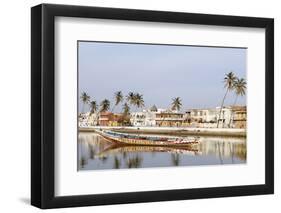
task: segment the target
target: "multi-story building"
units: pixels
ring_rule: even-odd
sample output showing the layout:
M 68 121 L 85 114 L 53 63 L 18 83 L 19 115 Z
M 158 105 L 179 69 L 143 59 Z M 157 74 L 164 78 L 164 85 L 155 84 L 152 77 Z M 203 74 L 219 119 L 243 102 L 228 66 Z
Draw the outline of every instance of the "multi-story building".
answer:
M 110 121 L 113 114 L 114 113 L 108 112 L 102 112 L 99 114 L 98 125 L 103 126 L 108 126 Z
M 155 122 L 156 120 L 156 126 L 176 127 L 182 126 L 182 125 L 184 121 L 184 114 L 179 112 L 170 110 L 165 110 L 167 111 L 164 111 L 156 113 Z
M 87 119 L 88 121 L 88 113 L 79 113 L 78 117 L 78 121 L 79 127 L 85 127 L 89 126 Z
M 156 115 L 166 110 L 162 109 L 156 109 L 158 108 L 154 105 L 149 109 L 144 110 L 141 112 L 132 112 L 131 114 L 131 118 L 130 120 L 132 125 L 135 126 L 156 126 Z
M 102 112 L 99 114 L 98 125 L 101 126 L 120 126 L 120 123 L 119 123 L 121 119 L 122 115 L 120 114 L 115 114 L 111 112 Z
M 219 126 L 217 127 L 222 128 L 228 128 L 230 124 L 231 121 L 230 121 L 232 114 L 232 107 L 223 107 L 221 110 L 221 107 L 218 107 L 216 108 L 217 112 L 217 122 L 219 122 Z
M 237 128 L 246 128 L 247 126 L 247 110 L 246 106 L 237 106 L 233 107 L 233 113 L 232 120 L 231 124 L 232 122 L 232 127 Z
M 146 115 L 145 118 L 145 126 L 156 126 L 156 119 L 155 121 L 156 117 L 156 113 L 158 112 L 147 110 L 145 114 Z
M 187 123 L 187 126 L 198 127 L 206 127 L 213 128 L 217 127 L 217 123 L 219 123 L 219 128 L 245 128 L 246 124 L 246 107 L 244 106 L 230 106 L 226 107 L 223 107 L 221 110 L 221 107 L 212 108 L 206 109 L 193 109 L 187 110 L 184 117 L 185 119 L 185 123 Z
M 80 113 L 78 117 L 79 126 L 82 127 L 93 126 L 97 125 L 98 121 L 97 117 L 97 113 L 92 113 L 86 112 L 88 113 Z
M 135 112 L 131 113 L 130 121 L 133 126 L 146 126 L 146 113 L 147 115 L 146 111 L 141 111 L 143 112 Z
M 196 122 L 200 123 L 211 122 L 216 122 L 217 120 L 217 109 L 191 109 L 186 112 L 185 117 L 189 122 Z

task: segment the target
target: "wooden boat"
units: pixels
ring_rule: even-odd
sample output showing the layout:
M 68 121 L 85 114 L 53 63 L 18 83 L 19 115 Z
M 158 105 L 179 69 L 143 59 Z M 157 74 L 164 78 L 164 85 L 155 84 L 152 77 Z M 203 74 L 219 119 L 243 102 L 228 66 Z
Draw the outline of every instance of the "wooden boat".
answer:
M 126 145 L 131 145 L 152 146 L 165 146 L 190 147 L 198 144 L 198 142 L 197 138 L 191 137 L 178 137 L 160 136 L 140 135 L 134 134 L 130 134 L 117 132 L 106 130 L 96 130 L 97 133 L 105 139 L 115 143 Z

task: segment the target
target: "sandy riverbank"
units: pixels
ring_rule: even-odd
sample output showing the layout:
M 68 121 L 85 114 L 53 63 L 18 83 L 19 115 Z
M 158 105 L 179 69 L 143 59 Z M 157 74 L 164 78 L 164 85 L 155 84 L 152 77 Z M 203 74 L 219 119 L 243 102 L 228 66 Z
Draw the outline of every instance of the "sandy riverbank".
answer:
M 80 127 L 79 130 L 81 132 L 94 132 L 96 128 L 97 129 L 108 129 L 113 130 L 119 132 L 128 133 L 149 134 L 157 134 L 181 136 L 189 136 L 193 135 L 200 136 L 211 136 L 232 137 L 246 137 L 246 130 L 244 129 L 238 129 L 216 128 L 189 128 L 167 127 L 107 127 L 98 126 L 96 127 Z

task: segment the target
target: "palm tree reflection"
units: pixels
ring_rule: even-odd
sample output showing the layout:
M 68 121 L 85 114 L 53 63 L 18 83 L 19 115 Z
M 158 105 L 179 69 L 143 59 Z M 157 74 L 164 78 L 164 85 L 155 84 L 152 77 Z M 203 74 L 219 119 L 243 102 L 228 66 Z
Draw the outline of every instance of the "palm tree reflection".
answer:
M 119 169 L 121 165 L 121 163 L 117 156 L 114 156 L 114 164 L 113 168 L 115 169 Z
M 142 161 L 143 161 L 142 156 L 141 158 L 138 154 L 134 157 L 130 157 L 127 161 L 127 163 L 126 163 L 128 168 L 137 168 L 141 167 Z
M 86 158 L 82 156 L 80 160 L 80 164 L 81 168 L 84 168 L 87 163 L 87 162 Z
M 126 159 L 127 157 L 127 152 L 122 152 L 123 159 Z
M 243 160 L 246 160 L 247 158 L 247 151 L 246 144 L 237 144 L 235 147 L 235 157 L 236 155 L 239 159 Z
M 96 152 L 94 146 L 95 145 L 90 145 L 89 147 L 90 157 L 93 161 L 94 160 Z
M 107 156 L 101 156 L 99 159 L 103 162 L 101 163 L 106 163 L 106 162 L 108 158 Z
M 224 160 L 228 159 L 226 158 L 231 159 L 232 164 L 233 163 L 235 163 L 235 159 L 239 159 L 243 161 L 245 161 L 247 156 L 246 156 L 247 154 L 246 143 L 236 143 L 216 142 L 215 147 L 215 151 L 218 155 L 220 163 L 223 164 L 224 164 Z
M 221 144 L 222 143 L 218 142 L 216 144 L 217 149 L 218 147 L 218 152 L 220 163 L 223 164 L 223 160 L 221 150 Z
M 171 160 L 173 165 L 175 166 L 179 166 L 180 160 L 180 155 L 178 153 L 174 153 L 172 154 L 171 155 Z

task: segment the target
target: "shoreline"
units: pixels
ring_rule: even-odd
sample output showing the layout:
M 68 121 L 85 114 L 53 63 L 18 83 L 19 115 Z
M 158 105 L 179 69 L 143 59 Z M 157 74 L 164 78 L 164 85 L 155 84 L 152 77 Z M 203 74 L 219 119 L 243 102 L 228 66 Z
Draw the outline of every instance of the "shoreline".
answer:
M 78 130 L 80 132 L 94 132 L 99 129 L 104 129 L 113 130 L 117 132 L 125 133 L 144 134 L 156 134 L 163 135 L 184 136 L 210 136 L 231 137 L 246 137 L 246 129 L 238 129 L 216 128 L 191 128 L 187 127 L 183 128 L 177 127 L 118 127 L 100 126 L 97 126 L 93 127 L 79 127 Z

